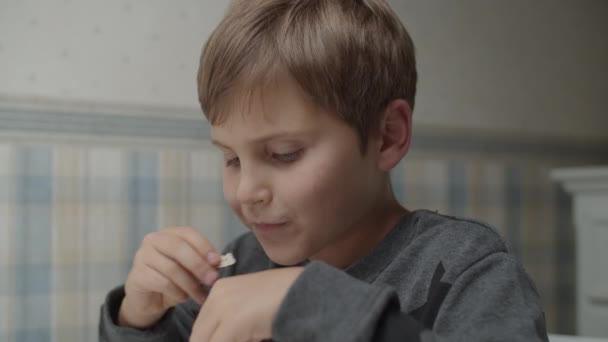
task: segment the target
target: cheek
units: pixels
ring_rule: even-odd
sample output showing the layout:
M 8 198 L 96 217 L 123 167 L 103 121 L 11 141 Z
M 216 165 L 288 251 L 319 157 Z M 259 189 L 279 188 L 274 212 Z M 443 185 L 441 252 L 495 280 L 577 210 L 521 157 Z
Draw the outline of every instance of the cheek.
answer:
M 232 209 L 234 211 L 240 214 L 240 208 L 236 197 L 237 183 L 237 178 L 224 171 L 223 180 L 223 191 L 224 197 L 226 201 Z
M 328 222 L 338 220 L 346 215 L 353 210 L 356 210 L 357 205 L 353 202 L 355 198 L 360 198 L 360 183 L 357 179 L 357 173 L 353 171 L 358 165 L 351 160 L 342 160 L 340 161 L 322 161 L 310 166 L 299 175 L 292 177 L 290 189 L 293 189 L 286 194 L 292 199 L 292 204 L 309 215 L 308 219 Z

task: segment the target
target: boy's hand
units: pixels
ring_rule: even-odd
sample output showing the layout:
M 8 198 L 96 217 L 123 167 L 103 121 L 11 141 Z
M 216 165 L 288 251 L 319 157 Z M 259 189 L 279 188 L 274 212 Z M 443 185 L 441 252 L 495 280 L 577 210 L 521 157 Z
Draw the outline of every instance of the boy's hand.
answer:
M 119 313 L 118 324 L 141 329 L 145 329 L 155 324 L 169 308 L 184 301 L 189 297 L 202 305 L 208 295 L 200 284 L 212 285 L 217 279 L 218 275 L 216 268 L 219 264 L 220 257 L 215 248 L 195 229 L 188 227 L 178 227 L 166 229 L 146 235 L 139 249 L 135 255 L 132 268 L 125 284 L 125 295 Z
M 192 329 L 191 342 L 237 342 L 262 341 L 272 338 L 272 323 L 288 290 L 304 269 L 301 267 L 291 267 L 226 278 L 219 280 L 212 289 L 209 296 L 201 310 Z

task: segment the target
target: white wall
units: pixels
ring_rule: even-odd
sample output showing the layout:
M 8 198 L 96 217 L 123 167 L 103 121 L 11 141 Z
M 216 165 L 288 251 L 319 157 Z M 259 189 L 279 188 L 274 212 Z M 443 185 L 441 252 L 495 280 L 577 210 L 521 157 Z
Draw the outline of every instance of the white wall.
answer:
M 420 122 L 471 127 L 495 128 L 571 136 L 608 138 L 608 1 L 600 0 L 557 1 L 553 0 L 460 0 L 456 1 L 436 0 L 392 0 L 395 9 L 400 15 L 418 47 L 420 78 L 419 106 L 415 112 Z
M 575 137 L 608 138 L 608 111 L 605 106 L 608 90 L 608 2 L 601 0 L 558 1 L 550 0 L 458 0 L 391 0 L 417 43 L 420 75 L 419 98 L 415 116 L 418 123 L 454 127 L 479 128 Z M 228 1 L 222 0 L 137 1 L 117 0 L 94 1 L 56 0 L 0 0 L 0 97 L 36 96 L 57 99 L 73 99 L 101 102 L 190 107 L 197 108 L 195 77 L 199 54 L 205 39 L 219 20 Z
M 136 1 L 118 0 L 0 0 L 0 93 L 15 95 L 36 95 L 55 98 L 81 99 L 122 103 L 172 105 L 197 107 L 196 84 L 196 73 L 200 53 L 205 39 L 219 21 L 224 10 L 225 0 L 181 0 L 177 1 L 155 0 Z

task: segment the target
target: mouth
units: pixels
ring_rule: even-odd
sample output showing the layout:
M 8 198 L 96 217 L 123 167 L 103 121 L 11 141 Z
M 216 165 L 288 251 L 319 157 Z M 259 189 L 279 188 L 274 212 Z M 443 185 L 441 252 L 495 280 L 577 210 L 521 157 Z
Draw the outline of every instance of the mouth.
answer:
M 254 223 L 252 224 L 253 228 L 255 231 L 260 233 L 267 234 L 279 231 L 283 229 L 287 226 L 287 222 L 269 223 L 264 222 L 260 222 L 258 223 Z

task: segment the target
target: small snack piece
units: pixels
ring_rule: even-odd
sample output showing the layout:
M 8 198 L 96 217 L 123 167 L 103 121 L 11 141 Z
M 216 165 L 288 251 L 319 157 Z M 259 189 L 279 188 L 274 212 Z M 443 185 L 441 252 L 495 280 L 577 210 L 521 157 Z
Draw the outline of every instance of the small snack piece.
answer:
M 236 259 L 234 257 L 232 253 L 228 253 L 222 256 L 221 257 L 221 261 L 219 267 L 220 268 L 222 268 L 230 266 L 235 264 L 236 263 Z

